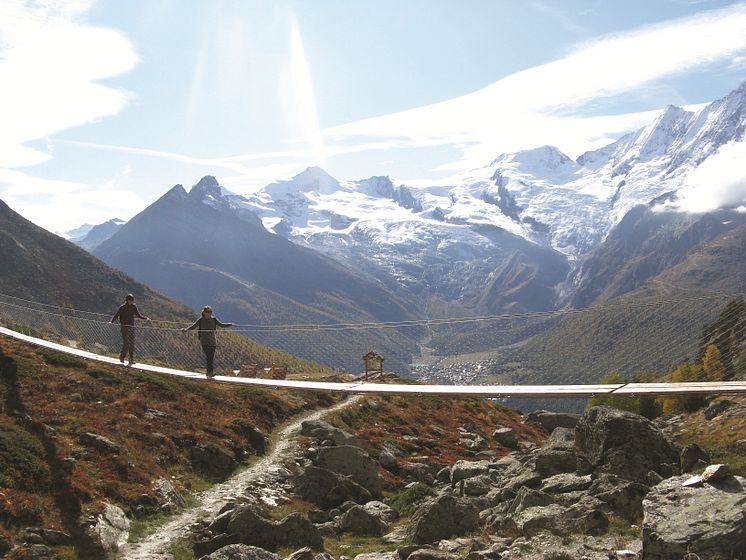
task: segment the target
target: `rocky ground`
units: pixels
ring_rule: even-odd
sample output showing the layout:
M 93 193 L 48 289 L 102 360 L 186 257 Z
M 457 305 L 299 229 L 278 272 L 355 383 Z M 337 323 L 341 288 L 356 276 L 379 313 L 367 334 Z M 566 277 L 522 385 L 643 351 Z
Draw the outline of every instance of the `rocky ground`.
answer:
M 657 560 L 679 560 L 691 553 L 700 558 L 746 558 L 746 479 L 723 472 L 704 482 L 690 474 L 702 472 L 711 459 L 695 444 L 682 448 L 673 443 L 665 431 L 643 417 L 606 407 L 597 407 L 582 416 L 542 412 L 529 414 L 524 421 L 541 425 L 550 435 L 542 445 L 520 443 L 503 427 L 492 434 L 513 451 L 501 457 L 459 460 L 449 467 L 411 470 L 401 478 L 401 487 L 392 494 L 389 475 L 400 476 L 406 458 L 390 445 L 371 453 L 353 435 L 322 421 L 304 421 L 302 431 L 310 443 L 287 470 L 287 482 L 299 503 L 312 504 L 279 520 L 254 501 L 240 500 L 227 504 L 219 514 L 193 526 L 190 540 L 195 557 L 205 560 L 276 559 L 330 560 L 329 543 L 336 543 L 337 560 L 349 557 L 337 543 L 365 541 L 371 551 L 353 556 L 357 560 L 435 560 L 570 559 L 643 558 Z

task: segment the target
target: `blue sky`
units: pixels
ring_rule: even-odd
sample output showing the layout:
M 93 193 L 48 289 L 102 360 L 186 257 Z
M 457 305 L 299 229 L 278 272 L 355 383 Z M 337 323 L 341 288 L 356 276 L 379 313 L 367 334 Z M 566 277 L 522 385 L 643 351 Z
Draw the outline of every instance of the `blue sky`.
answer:
M 746 2 L 655 0 L 644 1 L 354 0 L 261 1 L 241 0 L 82 0 L 37 2 L 2 0 L 0 7 L 0 198 L 25 216 L 50 230 L 61 231 L 115 217 L 128 219 L 178 182 L 188 187 L 209 173 L 240 194 L 318 164 L 341 180 L 388 174 L 396 184 L 447 183 L 452 175 L 485 164 L 500 153 L 553 143 L 573 158 L 647 122 L 666 104 L 695 105 L 724 96 L 746 78 Z

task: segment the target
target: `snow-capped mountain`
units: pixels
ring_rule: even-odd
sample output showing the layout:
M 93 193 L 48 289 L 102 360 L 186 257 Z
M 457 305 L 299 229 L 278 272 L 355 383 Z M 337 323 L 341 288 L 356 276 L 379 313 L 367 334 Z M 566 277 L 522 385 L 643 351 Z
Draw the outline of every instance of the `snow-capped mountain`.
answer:
M 99 245 L 115 234 L 126 222 L 123 220 L 116 218 L 103 223 L 91 226 L 87 224 L 79 228 L 67 233 L 71 234 L 77 232 L 81 232 L 76 236 L 71 236 L 70 241 L 90 252 L 94 250 Z
M 665 198 L 674 198 L 694 170 L 727 143 L 743 141 L 746 116 L 746 82 L 727 96 L 693 112 L 669 105 L 652 123 L 600 149 L 583 154 L 574 161 L 552 145 L 501 155 L 485 166 L 463 174 L 453 184 L 416 187 L 394 184 L 390 178 L 377 176 L 355 181 L 339 181 L 318 167 L 311 167 L 291 179 L 277 181 L 248 196 L 237 195 L 220 186 L 215 178 L 208 175 L 193 187 L 190 196 L 222 211 L 227 211 L 268 231 L 331 256 L 382 282 L 394 293 L 421 300 L 424 311 L 435 300 L 463 307 L 468 313 L 551 309 L 568 301 L 583 282 L 597 282 L 591 267 L 583 267 L 632 209 Z M 624 254 L 633 259 L 636 254 L 634 247 L 627 246 Z M 613 239 L 616 245 L 625 240 L 623 231 Z M 689 248 L 676 248 L 675 255 L 683 255 Z M 667 261 L 654 271 L 676 264 Z M 649 223 L 674 223 L 670 220 L 653 220 Z M 606 276 L 615 274 L 606 266 Z
M 359 181 L 338 181 L 319 168 L 310 168 L 289 180 L 274 182 L 250 197 L 232 199 L 238 207 L 256 212 L 268 230 L 355 264 L 370 273 L 421 293 L 458 301 L 470 307 L 483 299 L 482 291 L 512 254 L 519 250 L 527 261 L 549 273 L 553 280 L 537 279 L 544 287 L 560 288 L 562 271 L 579 266 L 634 207 L 676 192 L 685 185 L 688 175 L 726 143 L 743 141 L 746 116 L 746 82 L 729 95 L 694 112 L 669 105 L 652 123 L 599 150 L 588 152 L 573 160 L 552 145 L 499 156 L 487 166 L 462 174 L 454 184 L 421 188 L 394 185 L 388 177 L 374 177 Z M 529 308 L 537 305 L 515 300 L 508 307 Z M 551 297 L 545 297 L 540 306 L 553 304 Z

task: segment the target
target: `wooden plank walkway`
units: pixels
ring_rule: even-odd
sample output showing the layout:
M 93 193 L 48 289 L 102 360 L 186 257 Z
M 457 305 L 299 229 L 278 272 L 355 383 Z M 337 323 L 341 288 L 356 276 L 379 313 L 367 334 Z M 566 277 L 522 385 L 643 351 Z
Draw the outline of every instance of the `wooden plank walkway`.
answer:
M 377 394 L 435 396 L 458 398 L 469 397 L 496 398 L 522 397 L 571 398 L 611 395 L 640 396 L 707 394 L 746 394 L 746 381 L 681 383 L 595 384 L 589 385 L 453 385 L 354 383 L 321 382 L 294 380 L 278 380 L 221 376 L 215 376 L 212 381 L 244 385 L 262 386 L 267 388 L 359 394 Z M 35 345 L 95 361 L 123 367 L 117 358 L 97 354 L 22 334 L 0 326 L 0 334 Z M 138 370 L 199 380 L 207 380 L 204 374 L 136 362 L 131 368 Z

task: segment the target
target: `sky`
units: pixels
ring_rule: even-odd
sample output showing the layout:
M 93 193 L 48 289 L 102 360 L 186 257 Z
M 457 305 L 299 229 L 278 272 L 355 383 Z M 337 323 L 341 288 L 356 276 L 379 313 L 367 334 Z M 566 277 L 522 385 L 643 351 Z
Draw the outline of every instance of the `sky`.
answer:
M 460 172 L 487 164 L 501 153 L 552 144 L 574 158 L 649 122 L 667 105 L 691 106 L 721 98 L 746 79 L 746 3 L 720 0 L 345 0 L 67 0 L 0 0 L 0 199 L 33 222 L 55 232 L 137 214 L 177 183 L 188 188 L 208 173 L 232 191 L 243 194 L 317 164 L 342 181 L 387 174 L 397 185 L 445 184 Z M 744 183 L 735 149 L 721 157 L 733 174 L 727 180 Z M 696 180 L 703 181 L 712 170 L 705 169 Z

